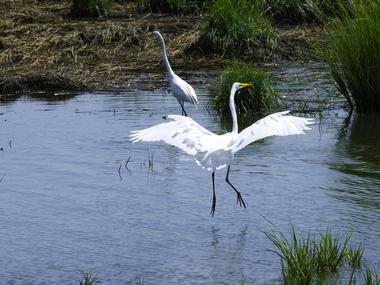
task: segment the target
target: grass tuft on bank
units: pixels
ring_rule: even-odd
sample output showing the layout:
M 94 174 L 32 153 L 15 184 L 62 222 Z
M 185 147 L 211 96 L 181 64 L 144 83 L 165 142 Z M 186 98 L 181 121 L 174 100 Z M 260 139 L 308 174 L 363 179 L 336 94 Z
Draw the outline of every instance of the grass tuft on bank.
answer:
M 210 92 L 212 99 L 212 105 L 219 113 L 230 114 L 229 101 L 231 85 L 235 82 L 248 83 L 253 82 L 253 88 L 242 89 L 235 98 L 236 109 L 239 114 L 258 113 L 266 113 L 279 108 L 280 104 L 279 98 L 273 84 L 269 78 L 269 76 L 266 72 L 261 70 L 250 64 L 234 61 L 227 66 L 221 76 L 215 80 L 212 88 Z
M 218 51 L 222 51 L 225 53 L 233 53 L 234 49 L 237 52 L 247 49 L 251 50 L 259 46 L 264 46 L 269 49 L 273 49 L 277 46 L 279 38 L 277 31 L 273 26 L 270 20 L 265 14 L 263 7 L 260 1 L 237 0 L 211 0 L 206 6 L 206 26 L 207 36 L 210 42 L 211 49 Z

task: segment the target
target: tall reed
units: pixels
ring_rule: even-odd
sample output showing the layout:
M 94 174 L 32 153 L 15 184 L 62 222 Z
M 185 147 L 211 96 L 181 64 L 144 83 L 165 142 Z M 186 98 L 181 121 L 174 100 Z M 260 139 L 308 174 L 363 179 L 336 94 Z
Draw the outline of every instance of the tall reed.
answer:
M 321 47 L 322 54 L 328 65 L 332 75 L 334 77 L 337 88 L 346 98 L 352 109 L 356 106 L 357 112 L 362 113 L 380 111 L 380 0 L 359 0 L 355 1 L 350 1 L 351 4 L 349 9 L 342 9 L 342 15 L 333 21 L 328 30 L 328 44 Z

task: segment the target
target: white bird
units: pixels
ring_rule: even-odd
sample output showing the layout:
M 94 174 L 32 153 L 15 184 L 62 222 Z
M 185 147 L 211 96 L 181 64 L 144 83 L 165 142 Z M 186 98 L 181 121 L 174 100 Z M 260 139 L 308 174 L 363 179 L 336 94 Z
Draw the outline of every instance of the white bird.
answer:
M 237 202 L 242 207 L 246 207 L 240 192 L 230 183 L 229 178 L 230 167 L 235 153 L 255 141 L 271 136 L 283 136 L 299 134 L 304 134 L 304 131 L 311 129 L 306 126 L 315 123 L 313 119 L 302 118 L 288 115 L 289 111 L 280 112 L 269 115 L 264 118 L 259 120 L 239 133 L 234 98 L 237 91 L 242 88 L 252 86 L 250 83 L 234 83 L 231 89 L 229 102 L 232 118 L 232 131 L 221 135 L 214 134 L 195 122 L 192 118 L 176 115 L 167 115 L 168 121 L 143 130 L 132 131 L 130 136 L 133 143 L 141 141 L 151 142 L 156 141 L 161 141 L 179 148 L 188 154 L 194 156 L 200 154 L 203 156 L 201 159 L 195 158 L 197 164 L 212 172 L 213 198 L 211 211 L 211 215 L 214 216 L 216 202 L 214 176 L 216 170 L 228 167 L 225 180 L 230 185 L 237 195 Z
M 168 60 L 165 43 L 163 38 L 157 30 L 152 33 L 160 40 L 160 44 L 164 61 L 166 66 L 171 87 L 172 93 L 179 103 L 182 109 L 182 115 L 188 116 L 184 108 L 184 102 L 189 102 L 193 104 L 198 103 L 198 100 L 195 92 L 191 85 L 190 85 L 185 81 L 174 73 L 172 69 Z

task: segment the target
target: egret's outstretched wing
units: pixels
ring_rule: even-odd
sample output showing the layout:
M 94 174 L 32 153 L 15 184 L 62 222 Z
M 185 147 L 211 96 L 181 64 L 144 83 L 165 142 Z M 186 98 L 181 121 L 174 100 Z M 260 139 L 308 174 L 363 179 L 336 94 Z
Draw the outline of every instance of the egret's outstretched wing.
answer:
M 304 131 L 311 129 L 306 126 L 314 123 L 314 119 L 310 119 L 291 116 L 287 115 L 290 111 L 285 111 L 272 114 L 256 122 L 239 133 L 237 141 L 230 148 L 234 153 L 240 150 L 249 144 L 260 139 L 270 136 L 283 136 L 299 134 L 304 134 Z
M 191 119 L 192 118 L 176 115 L 169 115 L 167 118 L 168 122 L 162 123 L 143 130 L 132 131 L 130 136 L 133 143 L 140 141 L 145 141 L 149 142 L 154 141 L 163 141 L 171 145 L 176 146 L 190 155 L 195 155 L 200 152 L 207 152 L 217 140 L 219 136 L 204 128 Z

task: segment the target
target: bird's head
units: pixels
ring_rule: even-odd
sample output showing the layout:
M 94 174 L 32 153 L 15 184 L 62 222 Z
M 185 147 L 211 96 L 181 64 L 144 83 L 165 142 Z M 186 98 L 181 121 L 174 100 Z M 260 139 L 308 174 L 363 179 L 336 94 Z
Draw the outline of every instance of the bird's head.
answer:
M 231 93 L 235 94 L 238 90 L 240 90 L 244 88 L 252 87 L 254 85 L 251 83 L 242 83 L 236 82 L 232 85 L 231 92 Z

